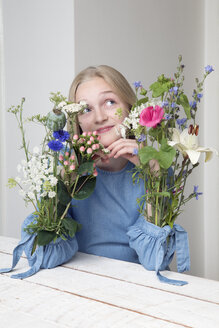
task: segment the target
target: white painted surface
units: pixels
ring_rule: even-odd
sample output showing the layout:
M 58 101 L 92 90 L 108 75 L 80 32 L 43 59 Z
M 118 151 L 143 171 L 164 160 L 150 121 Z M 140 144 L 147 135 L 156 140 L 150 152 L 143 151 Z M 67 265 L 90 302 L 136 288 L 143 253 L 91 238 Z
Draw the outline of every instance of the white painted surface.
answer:
M 173 279 L 187 279 L 188 285 L 180 287 L 163 284 L 158 281 L 154 272 L 147 271 L 140 265 L 81 253 L 77 253 L 75 257 L 65 265 L 49 270 L 42 270 L 32 277 L 22 280 L 15 280 L 10 278 L 10 273 L 0 275 L 0 312 L 1 324 L 7 323 L 7 327 L 23 327 L 36 327 L 40 326 L 45 327 L 89 327 L 111 327 L 115 328 L 134 327 L 174 327 L 195 327 L 200 328 L 204 327 L 214 328 L 219 326 L 219 282 L 171 272 L 163 272 Z M 1 266 L 9 266 L 12 258 L 11 253 L 18 240 L 0 237 L 0 258 Z M 22 258 L 16 272 L 26 270 L 27 266 L 26 258 Z

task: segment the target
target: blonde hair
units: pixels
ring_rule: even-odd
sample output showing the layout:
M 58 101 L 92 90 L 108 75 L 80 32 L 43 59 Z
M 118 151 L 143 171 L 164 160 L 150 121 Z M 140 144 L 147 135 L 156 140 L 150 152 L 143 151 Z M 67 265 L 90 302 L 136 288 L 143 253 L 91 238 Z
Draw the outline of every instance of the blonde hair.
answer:
M 71 85 L 69 93 L 69 101 L 74 102 L 76 101 L 76 93 L 79 85 L 96 77 L 103 78 L 110 86 L 115 93 L 120 99 L 123 103 L 127 104 L 127 108 L 130 110 L 136 100 L 136 96 L 133 90 L 128 82 L 124 76 L 120 72 L 113 68 L 109 66 L 105 65 L 100 65 L 98 66 L 90 66 L 83 70 L 76 76 Z M 79 132 L 80 129 L 78 123 L 76 121 L 75 132 Z

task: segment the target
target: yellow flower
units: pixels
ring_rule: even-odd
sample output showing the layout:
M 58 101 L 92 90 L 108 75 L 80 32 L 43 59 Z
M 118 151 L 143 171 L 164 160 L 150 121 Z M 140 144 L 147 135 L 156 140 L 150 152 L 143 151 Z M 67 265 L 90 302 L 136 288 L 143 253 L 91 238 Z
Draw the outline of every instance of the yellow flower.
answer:
M 172 140 L 168 141 L 168 145 L 172 146 L 180 151 L 185 157 L 187 154 L 190 160 L 193 165 L 197 163 L 202 152 L 205 152 L 205 162 L 209 161 L 212 157 L 215 152 L 218 156 L 218 154 L 217 150 L 213 148 L 209 148 L 198 146 L 198 138 L 194 133 L 193 135 L 188 133 L 188 129 L 184 129 L 181 133 L 175 128 L 169 129 L 172 133 Z

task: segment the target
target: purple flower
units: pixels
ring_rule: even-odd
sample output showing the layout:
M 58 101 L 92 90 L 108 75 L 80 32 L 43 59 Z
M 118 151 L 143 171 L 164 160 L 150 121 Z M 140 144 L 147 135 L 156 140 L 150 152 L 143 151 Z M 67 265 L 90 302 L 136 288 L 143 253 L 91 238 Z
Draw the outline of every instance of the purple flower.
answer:
M 172 108 L 175 108 L 176 107 L 176 103 L 174 102 L 172 102 L 171 105 Z
M 141 88 L 142 86 L 141 82 L 139 81 L 137 81 L 133 83 L 134 86 L 137 90 L 137 88 Z
M 167 107 L 169 105 L 168 101 L 164 101 L 163 103 L 162 101 L 162 107 Z
M 202 192 L 198 192 L 198 186 L 194 186 L 194 193 L 197 201 L 199 197 L 199 196 L 203 194 Z
M 139 149 L 135 148 L 133 149 L 133 153 L 131 154 L 136 155 L 138 154 L 138 150 Z
M 48 146 L 51 150 L 56 151 L 60 151 L 63 147 L 63 145 L 60 141 L 56 140 L 52 140 L 48 142 Z
M 200 100 L 203 96 L 204 95 L 200 93 L 196 95 L 198 96 L 197 97 L 198 101 L 200 101 Z
M 142 133 L 138 139 L 138 142 L 142 142 L 146 140 L 146 135 Z
M 187 120 L 187 118 L 183 118 L 181 119 L 177 119 L 176 121 L 179 126 L 180 127 L 185 124 L 185 123 Z
M 211 65 L 207 65 L 205 68 L 206 73 L 210 74 L 213 70 L 214 71 L 213 67 Z
M 174 86 L 176 87 L 173 87 L 173 91 L 176 96 L 178 92 L 178 87 Z
M 178 91 L 178 87 L 176 86 L 171 88 L 170 87 L 169 92 L 174 93 L 174 95 L 177 95 Z
M 53 134 L 54 138 L 59 140 L 59 141 L 63 142 L 69 139 L 70 136 L 68 132 L 63 130 L 57 130 L 59 131 L 54 131 Z
M 171 115 L 170 114 L 166 114 L 165 117 L 166 120 L 170 120 L 171 119 Z
M 196 101 L 192 101 L 194 102 L 190 101 L 189 103 L 192 108 L 195 109 L 197 105 Z

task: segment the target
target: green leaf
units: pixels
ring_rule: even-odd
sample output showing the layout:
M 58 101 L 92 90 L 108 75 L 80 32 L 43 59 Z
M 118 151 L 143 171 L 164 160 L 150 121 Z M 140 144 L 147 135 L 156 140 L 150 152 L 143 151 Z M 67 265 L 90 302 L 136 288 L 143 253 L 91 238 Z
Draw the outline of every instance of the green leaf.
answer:
M 162 139 L 161 143 L 161 147 L 159 151 L 158 151 L 154 148 L 152 146 L 148 146 L 143 148 L 139 150 L 139 154 L 140 162 L 145 165 L 146 164 L 152 159 L 156 159 L 159 163 L 160 167 L 166 169 L 170 167 L 172 163 L 176 153 L 176 150 L 172 147 L 167 144 L 167 139 Z
M 49 231 L 43 230 L 39 232 L 38 233 L 37 238 L 37 242 L 39 246 L 44 246 L 48 244 L 56 237 L 56 233 L 53 231 Z
M 148 163 L 151 159 L 156 159 L 157 157 L 157 153 L 158 153 L 156 149 L 155 149 L 151 146 L 148 146 L 144 147 L 140 149 L 138 155 L 139 153 L 139 156 L 141 164 L 145 164 L 144 165 Z
M 59 180 L 57 186 L 57 192 L 58 198 L 61 204 L 66 205 L 71 201 L 71 196 L 70 196 L 64 183 L 62 182 L 64 181 Z
M 171 165 L 175 156 L 176 152 L 176 150 L 172 147 L 167 144 L 167 139 L 162 139 L 161 143 L 161 147 L 156 159 L 157 159 L 161 167 L 165 169 L 168 169 Z
M 93 192 L 95 188 L 96 182 L 96 178 L 94 177 L 90 178 L 89 176 L 83 176 L 79 178 L 77 185 L 75 194 L 73 196 L 74 199 L 81 200 L 89 197 Z
M 148 103 L 147 102 L 149 98 L 147 97 L 143 97 L 145 98 L 142 98 L 137 101 L 137 105 L 140 106 L 142 104 Z
M 152 97 L 155 98 L 162 96 L 163 94 L 169 90 L 169 82 L 161 83 L 163 82 L 156 81 L 158 82 L 154 82 L 150 87 L 151 92 L 152 90 Z
M 74 219 L 67 217 L 65 217 L 62 222 L 63 227 L 64 227 L 68 234 L 71 238 L 74 237 L 75 234 L 78 229 L 79 231 L 80 226 Z
M 80 165 L 78 169 L 78 174 L 81 175 L 87 173 L 88 173 L 92 174 L 94 169 L 93 164 L 95 162 L 91 161 L 87 161 L 89 162 L 85 162 Z
M 177 102 L 177 104 L 182 105 L 184 109 L 185 113 L 187 117 L 187 119 L 191 119 L 191 110 L 188 99 L 186 95 L 182 93 L 182 95 L 181 93 Z
M 61 217 L 66 208 L 66 205 L 64 205 L 60 202 L 58 202 L 57 207 L 57 217 Z

